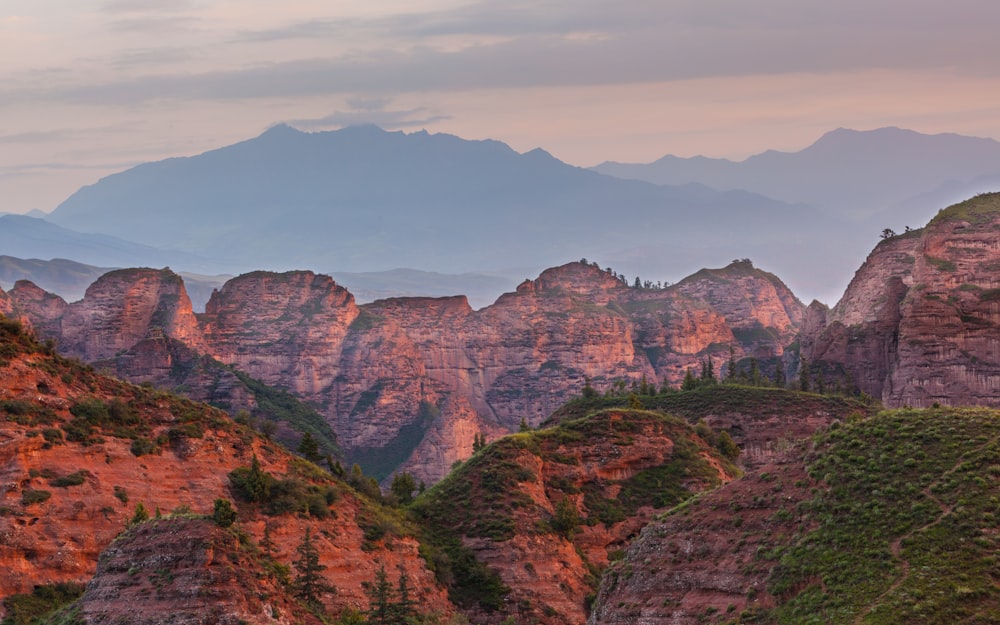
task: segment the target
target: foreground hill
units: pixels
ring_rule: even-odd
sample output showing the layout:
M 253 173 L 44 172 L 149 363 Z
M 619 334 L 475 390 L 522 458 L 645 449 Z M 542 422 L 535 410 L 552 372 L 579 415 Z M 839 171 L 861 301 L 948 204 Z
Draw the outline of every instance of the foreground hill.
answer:
M 1000 251 L 997 247 L 997 233 L 1000 228 L 1000 194 L 985 194 L 944 209 L 924 228 L 899 234 L 888 233 L 858 271 L 839 303 L 832 310 L 814 302 L 802 328 L 801 349 L 815 377 L 829 380 L 846 379 L 887 405 L 929 407 L 935 404 L 1000 406 L 997 383 L 1000 378 L 1000 353 L 997 348 L 1000 329 Z
M 358 306 L 352 294 L 328 277 L 306 272 L 255 272 L 232 279 L 211 298 L 203 315 L 194 314 L 180 277 L 168 270 L 134 269 L 108 273 L 91 286 L 83 300 L 68 304 L 22 281 L 10 291 L 10 300 L 43 337 L 55 339 L 62 353 L 105 366 L 129 380 L 183 388 L 199 399 L 240 408 L 242 399 L 231 396 L 242 387 L 231 380 L 236 373 L 200 366 L 192 354 L 204 354 L 268 384 L 290 391 L 320 410 L 349 457 L 381 479 L 402 465 L 429 483 L 441 478 L 454 461 L 469 457 L 476 435 L 495 437 L 517 429 L 522 418 L 536 426 L 563 402 L 580 392 L 587 380 L 603 391 L 619 381 L 664 380 L 678 384 L 688 368 L 712 359 L 720 369 L 731 354 L 770 359 L 773 367 L 785 368 L 783 344 L 795 335 L 805 308 L 776 277 L 740 260 L 725 268 L 702 272 L 673 287 L 627 285 L 620 276 L 581 261 L 550 269 L 477 312 L 463 298 L 395 298 Z
M 584 622 L 604 568 L 618 560 L 637 533 L 661 512 L 726 484 L 737 484 L 754 478 L 735 479 L 742 474 L 737 464 L 751 471 L 787 452 L 788 447 L 839 420 L 868 414 L 871 409 L 852 400 L 782 390 L 728 385 L 707 385 L 694 391 L 575 400 L 557 412 L 549 428 L 512 434 L 487 446 L 419 498 L 410 508 L 433 536 L 458 538 L 499 575 L 499 581 L 479 587 L 478 602 L 493 603 L 493 611 L 472 619 L 496 621 L 508 617 L 554 625 Z M 638 400 L 646 409 L 628 408 Z
M 708 623 L 871 623 L 982 624 L 1000 622 L 1000 580 L 995 561 L 998 545 L 995 503 L 1000 489 L 995 476 L 1000 458 L 1000 414 L 991 410 L 896 410 L 828 429 L 810 447 L 796 446 L 772 466 L 691 501 L 647 526 L 625 555 L 606 572 L 589 624 L 644 622 L 652 625 Z
M 696 493 L 732 479 L 738 473 L 734 466 L 694 432 L 687 422 L 655 413 L 625 410 L 600 413 L 550 429 L 511 435 L 486 447 L 414 503 L 415 514 L 437 535 L 456 538 L 472 549 L 477 559 L 496 571 L 509 592 L 475 597 L 492 610 L 491 622 L 507 617 L 550 624 L 583 623 L 602 568 L 657 511 L 675 505 Z
M 189 612 L 209 614 L 224 595 L 240 598 L 228 606 L 248 623 L 275 622 L 260 597 L 269 596 L 281 585 L 275 564 L 291 567 L 308 529 L 326 580 L 338 593 L 320 598 L 332 614 L 369 605 L 362 583 L 372 581 L 380 564 L 392 572 L 401 565 L 410 577 L 412 594 L 426 612 L 452 613 L 453 609 L 421 557 L 414 534 L 396 515 L 355 492 L 351 487 L 234 421 L 223 411 L 157 391 L 105 378 L 80 363 L 61 358 L 22 332 L 19 323 L 0 317 L 0 476 L 5 487 L 0 502 L 0 561 L 0 597 L 31 592 L 37 586 L 87 582 L 98 570 L 99 555 L 130 522 L 161 515 L 212 515 L 217 498 L 236 506 L 243 544 L 271 543 L 264 556 L 236 545 L 232 539 L 196 522 L 168 521 L 154 533 L 166 532 L 170 538 L 133 534 L 129 541 L 149 540 L 163 547 L 159 559 L 142 556 L 142 544 L 114 543 L 117 551 L 105 552 L 103 575 L 120 574 L 122 565 L 113 563 L 123 551 L 136 550 L 127 559 L 139 574 L 124 577 L 163 598 L 161 620 L 121 616 L 137 607 L 113 599 L 134 592 L 106 579 L 87 588 L 85 613 L 106 614 L 98 622 L 167 622 L 166 614 L 183 606 Z M 248 569 L 193 580 L 179 571 L 197 561 L 219 574 L 232 570 L 228 551 Z M 289 595 L 278 593 L 275 606 L 288 612 L 283 622 L 304 622 L 294 615 L 302 610 Z M 242 474 L 257 477 L 263 491 L 246 490 L 248 481 L 232 478 Z M 217 545 L 220 552 L 204 550 L 204 540 Z M 103 583 L 119 589 L 114 592 L 101 590 Z

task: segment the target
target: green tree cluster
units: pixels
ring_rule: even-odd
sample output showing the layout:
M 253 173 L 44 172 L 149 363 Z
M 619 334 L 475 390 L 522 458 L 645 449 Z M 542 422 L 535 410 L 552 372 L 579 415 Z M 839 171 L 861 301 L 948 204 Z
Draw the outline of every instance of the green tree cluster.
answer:
M 389 581 L 384 567 L 380 566 L 376 573 L 374 582 L 367 584 L 365 589 L 369 599 L 369 609 L 366 614 L 368 625 L 413 625 L 419 621 L 419 616 L 415 607 L 416 603 L 411 596 L 409 577 L 403 566 L 398 567 L 399 571 L 399 577 L 395 590 Z

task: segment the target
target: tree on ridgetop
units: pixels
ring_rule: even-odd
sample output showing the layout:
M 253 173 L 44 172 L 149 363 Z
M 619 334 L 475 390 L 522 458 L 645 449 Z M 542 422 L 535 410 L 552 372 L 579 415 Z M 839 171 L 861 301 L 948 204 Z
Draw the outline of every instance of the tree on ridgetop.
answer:
M 703 383 L 715 383 L 714 365 L 710 356 L 706 360 L 702 361 L 702 366 L 700 380 Z
M 395 474 L 391 483 L 390 490 L 400 505 L 409 505 L 413 500 L 413 493 L 417 488 L 417 484 L 413 475 L 405 471 L 401 473 Z
M 884 228 L 881 234 L 880 238 L 884 240 L 896 236 L 896 234 L 893 230 L 889 228 Z
M 682 383 L 681 388 L 682 391 L 688 391 L 697 388 L 699 384 L 693 373 L 692 369 L 688 367 L 685 372 L 685 376 Z

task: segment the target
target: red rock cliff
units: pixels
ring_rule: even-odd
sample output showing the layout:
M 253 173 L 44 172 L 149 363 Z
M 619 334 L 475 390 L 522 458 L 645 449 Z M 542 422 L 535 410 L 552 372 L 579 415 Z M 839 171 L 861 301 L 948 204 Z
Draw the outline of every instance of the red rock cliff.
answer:
M 361 306 L 330 278 L 308 272 L 256 272 L 235 278 L 214 294 L 196 324 L 179 278 L 167 271 L 139 270 L 112 272 L 93 285 L 83 300 L 68 306 L 60 318 L 54 306 L 42 310 L 42 297 L 24 286 L 22 299 L 38 321 L 55 334 L 63 351 L 90 361 L 114 359 L 116 370 L 129 379 L 159 381 L 177 369 L 179 351 L 167 349 L 159 337 L 174 339 L 266 382 L 294 392 L 321 410 L 350 456 L 381 476 L 402 465 L 430 483 L 444 475 L 455 461 L 469 456 L 476 435 L 492 437 L 517 429 L 522 418 L 534 426 L 583 388 L 588 378 L 599 391 L 620 380 L 680 383 L 686 369 L 711 358 L 720 370 L 732 347 L 737 355 L 781 352 L 781 338 L 790 333 L 802 317 L 801 306 L 777 279 L 742 261 L 666 289 L 631 289 L 617 277 L 592 265 L 575 262 L 547 270 L 483 310 L 473 311 L 464 297 L 388 299 Z M 194 391 L 199 398 L 211 398 L 211 391 Z
M 810 363 L 828 370 L 842 369 L 862 390 L 881 399 L 888 406 L 929 406 L 935 402 L 953 405 L 1000 405 L 1000 291 L 1000 194 L 988 194 L 945 209 L 923 229 L 888 238 L 879 244 L 861 267 L 839 303 L 827 315 L 823 323 L 810 324 L 802 339 L 803 353 Z

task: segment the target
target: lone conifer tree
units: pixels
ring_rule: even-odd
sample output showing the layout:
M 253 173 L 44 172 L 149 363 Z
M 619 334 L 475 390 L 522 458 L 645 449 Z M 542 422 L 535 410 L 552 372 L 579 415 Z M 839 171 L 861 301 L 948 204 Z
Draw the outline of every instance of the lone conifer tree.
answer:
M 323 460 L 323 456 L 320 454 L 319 445 L 310 432 L 305 432 L 296 450 L 308 461 L 318 464 Z
M 335 592 L 335 588 L 326 583 L 321 574 L 326 567 L 319 562 L 319 554 L 312 542 L 310 528 L 307 527 L 302 541 L 296 549 L 300 557 L 292 563 L 298 573 L 293 581 L 294 595 L 312 610 L 322 610 L 321 598 L 323 594 Z

